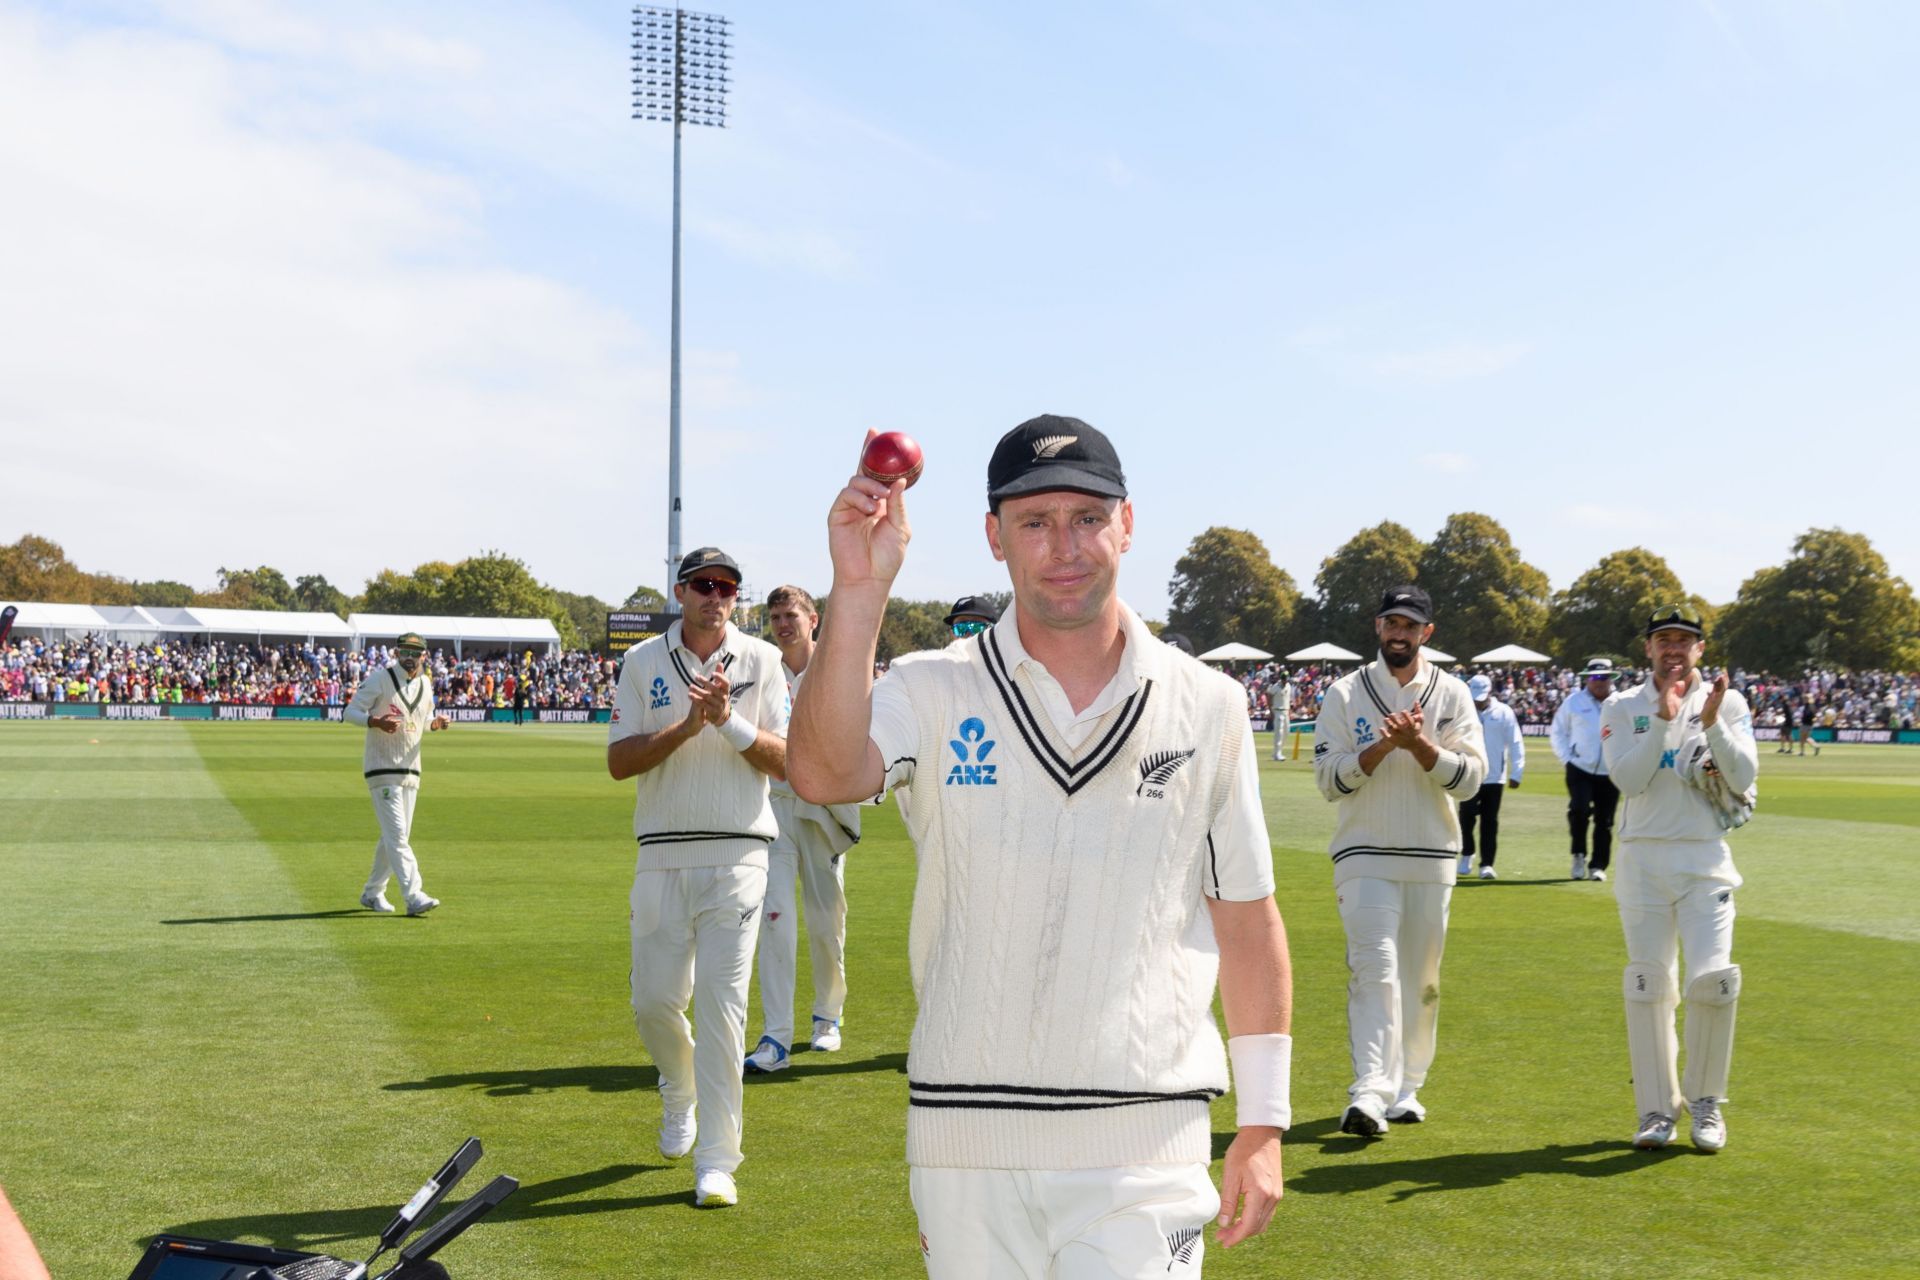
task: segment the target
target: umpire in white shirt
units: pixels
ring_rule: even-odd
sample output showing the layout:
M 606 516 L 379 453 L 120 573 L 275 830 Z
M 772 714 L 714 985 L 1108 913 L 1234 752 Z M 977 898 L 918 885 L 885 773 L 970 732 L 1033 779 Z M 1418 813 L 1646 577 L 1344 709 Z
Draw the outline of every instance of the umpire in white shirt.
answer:
M 639 849 L 630 900 L 631 1000 L 637 1029 L 658 1070 L 663 1109 L 659 1150 L 670 1159 L 694 1153 L 696 1204 L 707 1208 L 737 1203 L 734 1171 L 741 1162 L 742 1082 L 746 1009 L 760 911 L 767 888 L 768 847 L 779 835 L 768 780 L 785 778 L 789 695 L 778 649 L 735 630 L 730 619 L 741 581 L 739 565 L 716 547 L 693 550 L 683 559 L 673 594 L 683 613 L 666 631 L 628 651 L 622 666 L 607 750 L 608 770 L 615 779 L 637 778 L 633 828 Z M 684 1013 L 691 1001 L 699 1029 L 697 1045 Z
M 1549 741 L 1555 755 L 1565 767 L 1571 847 L 1571 879 L 1605 881 L 1610 864 L 1615 816 L 1620 796 L 1601 751 L 1601 720 L 1603 708 L 1615 692 L 1615 671 L 1610 659 L 1594 658 L 1581 674 L 1581 688 L 1562 701 L 1551 722 Z M 1590 858 L 1588 838 L 1589 819 L 1593 828 Z
M 1500 813 L 1504 790 L 1520 788 L 1525 766 L 1525 746 L 1516 716 L 1505 703 L 1493 698 L 1491 678 L 1477 674 L 1467 683 L 1481 722 L 1488 769 L 1478 794 L 1460 803 L 1459 816 L 1462 834 L 1462 849 L 1458 870 L 1460 876 L 1470 875 L 1476 850 L 1476 823 L 1478 827 L 1479 879 L 1496 880 L 1495 862 L 1497 856 Z

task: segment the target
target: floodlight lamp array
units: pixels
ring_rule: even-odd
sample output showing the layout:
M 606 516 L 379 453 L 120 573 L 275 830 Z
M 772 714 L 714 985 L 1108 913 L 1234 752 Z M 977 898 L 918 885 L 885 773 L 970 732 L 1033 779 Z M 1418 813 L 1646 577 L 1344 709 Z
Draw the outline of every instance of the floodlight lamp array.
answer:
M 730 52 L 729 20 L 723 16 L 650 6 L 634 6 L 632 36 L 632 118 L 725 128 Z

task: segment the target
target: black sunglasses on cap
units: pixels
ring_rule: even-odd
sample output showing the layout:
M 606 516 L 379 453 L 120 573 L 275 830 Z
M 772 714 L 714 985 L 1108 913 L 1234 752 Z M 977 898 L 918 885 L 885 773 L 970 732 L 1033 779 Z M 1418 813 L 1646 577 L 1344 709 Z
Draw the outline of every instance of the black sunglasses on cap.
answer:
M 724 599 L 729 599 L 738 595 L 740 584 L 731 580 L 711 577 L 697 577 L 686 580 L 685 585 L 703 595 L 717 595 Z
M 1688 630 L 1704 635 L 1704 622 L 1700 611 L 1690 604 L 1678 603 L 1657 608 L 1649 618 L 1646 631 L 1649 635 L 1661 629 L 1672 628 Z

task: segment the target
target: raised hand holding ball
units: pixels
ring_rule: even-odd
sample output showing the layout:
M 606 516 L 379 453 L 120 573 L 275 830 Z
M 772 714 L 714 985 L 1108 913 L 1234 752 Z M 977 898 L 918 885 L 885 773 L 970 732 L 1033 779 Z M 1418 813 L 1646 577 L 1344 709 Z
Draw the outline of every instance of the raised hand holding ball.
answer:
M 878 483 L 890 487 L 901 480 L 910 488 L 921 475 L 924 463 L 923 451 L 917 442 L 903 432 L 889 431 L 876 434 L 868 441 L 863 451 L 860 466 L 861 474 Z

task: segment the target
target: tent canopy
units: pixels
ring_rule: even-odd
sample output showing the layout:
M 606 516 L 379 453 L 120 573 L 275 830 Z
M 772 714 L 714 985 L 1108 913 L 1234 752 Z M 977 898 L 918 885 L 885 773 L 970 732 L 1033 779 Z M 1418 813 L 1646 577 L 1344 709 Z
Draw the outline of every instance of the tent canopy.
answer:
M 1428 646 L 1423 646 L 1421 653 L 1431 662 L 1441 664 L 1449 664 L 1458 661 L 1454 656 Z
M 19 632 L 61 633 L 75 637 L 90 633 L 124 642 L 150 643 L 166 635 L 300 638 L 345 643 L 351 636 L 349 625 L 333 614 L 220 608 L 21 603 L 15 625 Z
M 1237 642 L 1229 642 L 1199 655 L 1201 661 L 1219 661 L 1264 660 L 1273 657 L 1271 653 Z
M 1361 661 L 1360 655 L 1336 645 L 1324 642 L 1286 655 L 1288 661 Z
M 1551 661 L 1550 657 L 1515 644 L 1508 644 L 1477 655 L 1470 660 L 1474 663 L 1546 663 Z
M 465 644 L 473 644 L 479 649 L 542 647 L 552 650 L 560 646 L 560 636 L 552 621 L 546 618 L 488 618 L 354 613 L 347 620 L 352 632 L 354 648 L 364 648 L 369 643 L 389 643 L 408 630 L 419 633 L 430 645 L 451 646 L 456 655 L 461 655 Z

